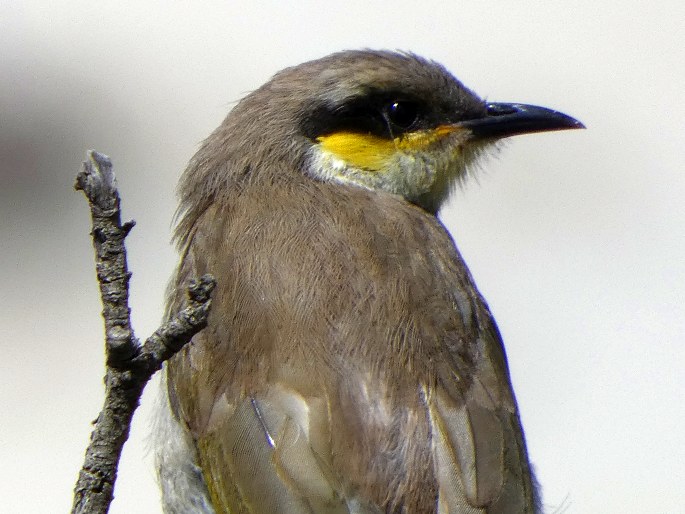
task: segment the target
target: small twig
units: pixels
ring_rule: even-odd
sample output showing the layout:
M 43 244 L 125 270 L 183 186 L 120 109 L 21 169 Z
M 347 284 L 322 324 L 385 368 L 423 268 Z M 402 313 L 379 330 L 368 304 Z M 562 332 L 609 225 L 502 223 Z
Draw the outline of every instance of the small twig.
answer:
M 190 284 L 187 306 L 165 323 L 141 346 L 137 340 L 131 327 L 128 299 L 128 284 L 130 276 L 127 267 L 124 240 L 134 225 L 132 221 L 121 224 L 120 201 L 111 162 L 108 157 L 93 151 L 88 151 L 88 159 L 77 176 L 75 188 L 84 192 L 90 204 L 93 228 L 91 233 L 96 256 L 96 267 L 103 305 L 106 340 L 105 402 L 96 422 L 74 492 L 73 514 L 103 514 L 108 512 L 112 499 L 117 470 L 122 448 L 129 434 L 131 420 L 145 386 L 153 374 L 161 368 L 163 362 L 180 350 L 196 333 L 206 326 L 211 302 L 210 296 L 216 281 L 208 274 L 198 281 Z

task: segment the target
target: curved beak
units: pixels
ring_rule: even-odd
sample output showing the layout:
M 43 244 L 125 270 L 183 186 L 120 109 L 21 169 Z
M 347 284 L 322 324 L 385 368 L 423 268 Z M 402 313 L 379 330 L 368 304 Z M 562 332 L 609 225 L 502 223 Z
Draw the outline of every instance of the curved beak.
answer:
M 497 139 L 521 134 L 572 129 L 584 129 L 585 127 L 581 122 L 563 113 L 539 106 L 514 103 L 487 103 L 486 108 L 487 112 L 484 117 L 458 122 L 458 126 L 470 130 L 475 139 Z

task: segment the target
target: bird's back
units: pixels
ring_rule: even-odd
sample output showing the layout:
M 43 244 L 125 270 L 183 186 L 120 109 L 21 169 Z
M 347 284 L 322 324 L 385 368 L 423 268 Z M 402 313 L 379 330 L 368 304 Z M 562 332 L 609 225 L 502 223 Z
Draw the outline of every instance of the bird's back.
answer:
M 175 285 L 209 271 L 219 278 L 208 326 L 168 366 L 169 394 L 173 410 L 198 450 L 196 456 L 216 512 L 247 513 L 505 513 L 534 512 L 536 502 L 527 455 L 500 337 L 489 312 L 446 231 L 435 217 L 395 195 L 349 186 L 319 182 L 304 176 L 281 181 L 272 177 L 245 182 L 221 202 L 210 204 L 191 226 Z M 170 309 L 181 304 L 180 287 L 172 287 Z

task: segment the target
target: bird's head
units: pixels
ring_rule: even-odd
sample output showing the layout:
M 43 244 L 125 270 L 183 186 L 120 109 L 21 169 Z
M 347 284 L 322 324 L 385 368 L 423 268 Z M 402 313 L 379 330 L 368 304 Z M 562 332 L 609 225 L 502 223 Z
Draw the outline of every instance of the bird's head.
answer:
M 265 174 L 271 177 L 301 172 L 316 180 L 348 184 L 399 195 L 432 213 L 436 212 L 447 197 L 453 184 L 464 177 L 468 167 L 485 147 L 500 139 L 517 134 L 577 128 L 584 126 L 570 116 L 545 108 L 519 104 L 487 103 L 465 87 L 441 65 L 409 53 L 361 50 L 341 52 L 284 70 L 239 102 L 223 123 L 207 140 L 192 161 L 180 185 L 183 204 L 193 192 L 200 192 L 205 199 L 216 197 L 219 189 L 238 180 L 249 180 Z

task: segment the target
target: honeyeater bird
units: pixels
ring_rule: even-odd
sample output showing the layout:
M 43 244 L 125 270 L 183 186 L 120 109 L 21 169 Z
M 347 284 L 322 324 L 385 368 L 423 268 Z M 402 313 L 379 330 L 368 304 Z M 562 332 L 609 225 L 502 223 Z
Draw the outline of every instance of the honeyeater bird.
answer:
M 182 256 L 169 290 L 169 313 L 184 305 L 184 285 L 191 279 L 209 272 L 217 279 L 208 326 L 167 363 L 164 380 L 164 396 L 156 430 L 156 454 L 165 512 L 222 514 L 527 513 L 541 511 L 500 333 L 453 241 L 436 214 L 479 155 L 499 139 L 518 134 L 583 127 L 578 121 L 559 112 L 531 105 L 486 102 L 467 89 L 441 65 L 409 53 L 364 50 L 343 52 L 285 69 L 240 101 L 191 160 L 179 183 L 180 204 L 175 238 Z

